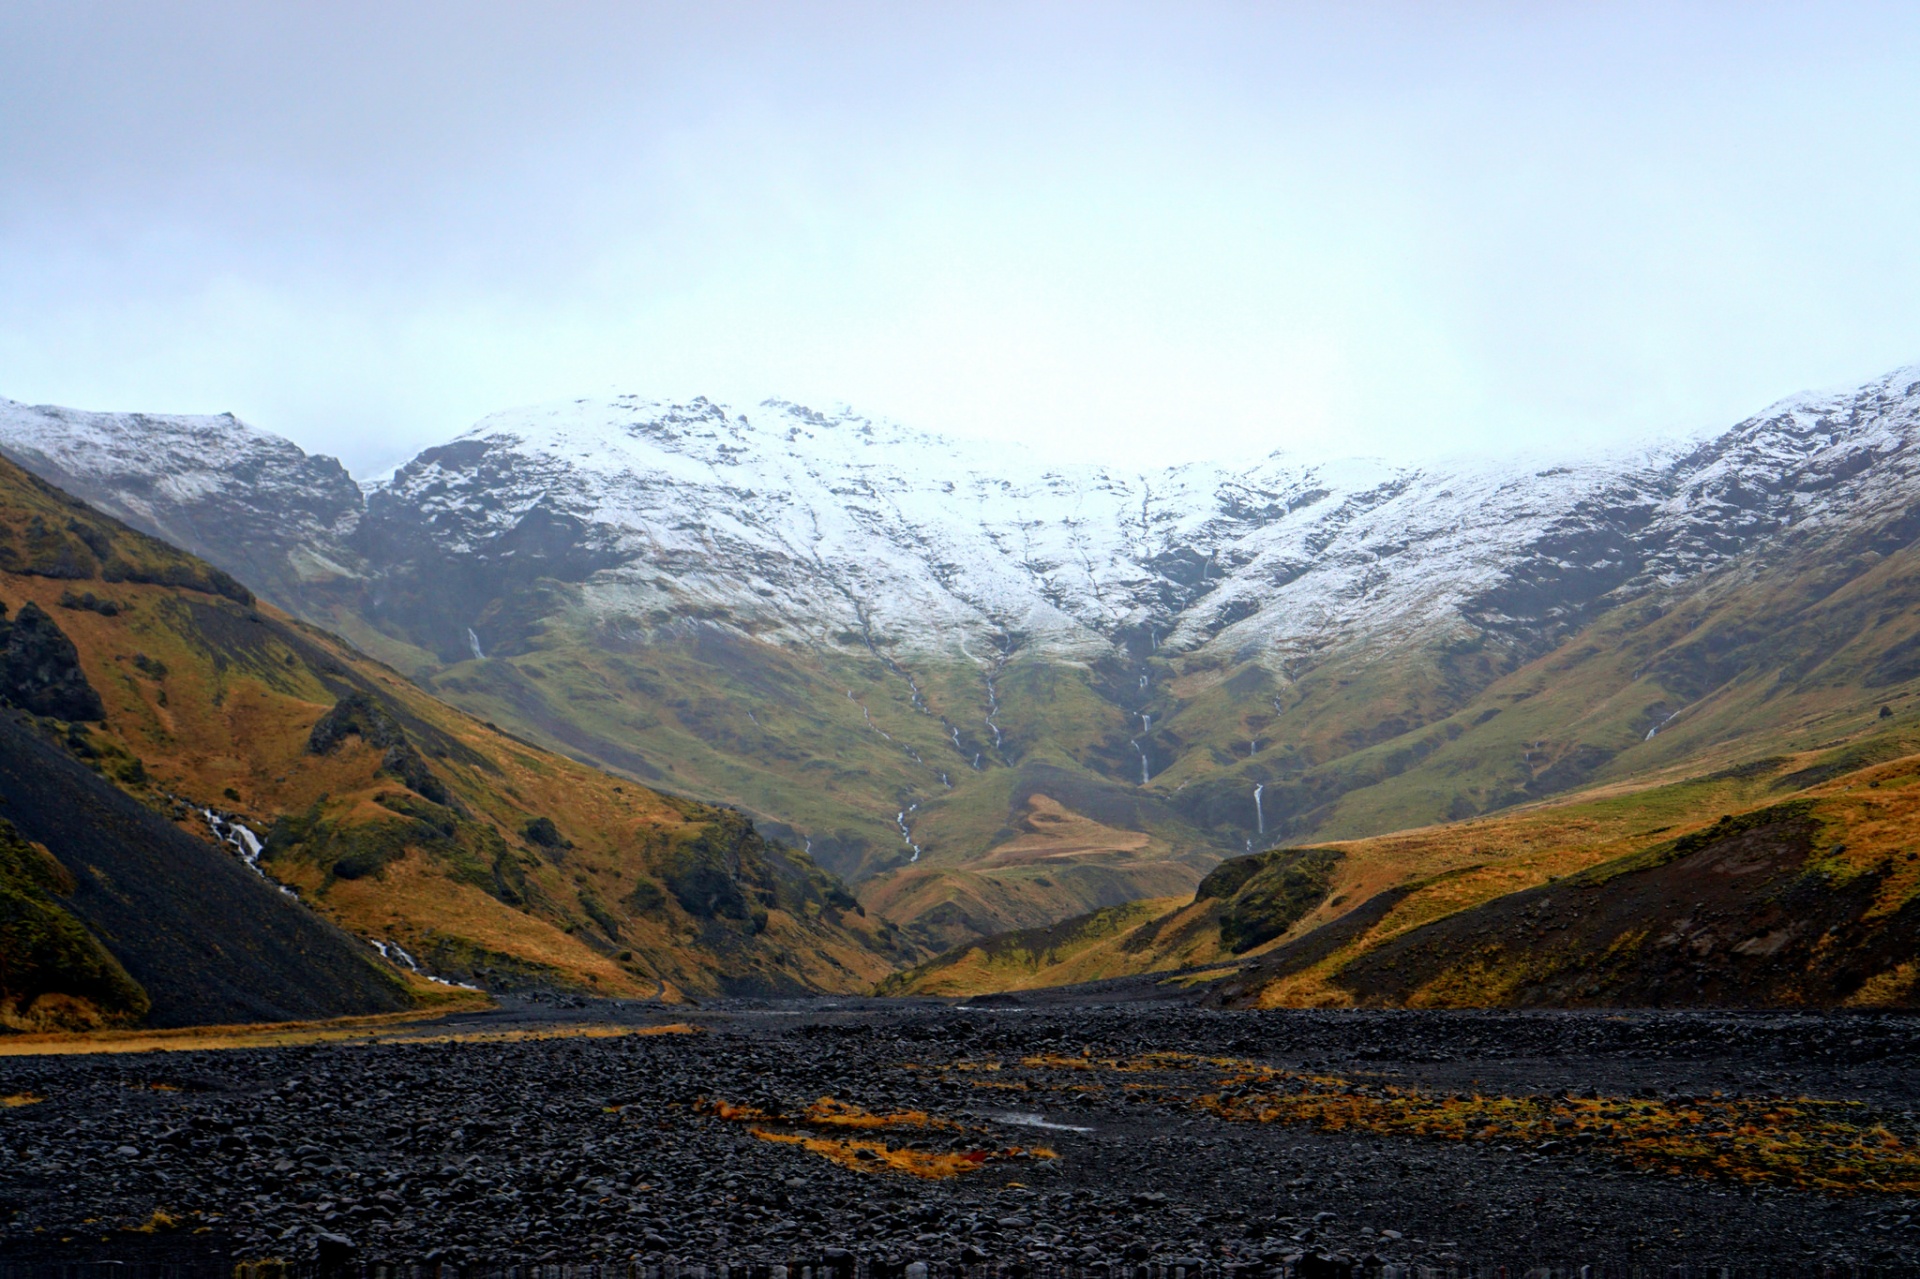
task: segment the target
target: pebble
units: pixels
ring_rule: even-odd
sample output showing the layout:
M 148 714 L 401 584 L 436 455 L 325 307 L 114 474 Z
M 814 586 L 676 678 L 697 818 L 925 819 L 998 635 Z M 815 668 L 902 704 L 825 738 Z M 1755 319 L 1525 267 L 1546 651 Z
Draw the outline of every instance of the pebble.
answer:
M 228 1259 L 282 1257 L 300 1264 L 589 1264 L 643 1257 L 689 1266 L 750 1262 L 797 1271 L 826 1257 L 890 1259 L 904 1279 L 929 1279 L 949 1264 L 1103 1265 L 1129 1279 L 1135 1267 L 1295 1266 L 1297 1278 L 1344 1275 L 1370 1255 L 1389 1265 L 1439 1265 L 1443 1253 L 1492 1266 L 1547 1256 L 1568 1264 L 1776 1266 L 1851 1257 L 1861 1265 L 1920 1266 L 1920 1205 L 1898 1196 L 1822 1197 L 1626 1172 L 1576 1151 L 1543 1156 L 1486 1145 L 1231 1124 L 1096 1075 L 1061 1075 L 1061 1087 L 1098 1083 L 1074 1109 L 1081 1131 L 1010 1134 L 990 1120 L 1008 1109 L 990 1077 L 905 1069 L 965 1058 L 1120 1057 L 1156 1050 L 1257 1058 L 1282 1066 L 1448 1090 L 1705 1096 L 1745 1085 L 1864 1100 L 1898 1115 L 1915 1111 L 1920 1035 L 1904 1018 L 1710 1014 L 1241 1013 L 1155 1006 L 961 1013 L 935 1005 L 715 1003 L 689 1013 L 704 1035 L 362 1045 L 90 1057 L 0 1058 L 0 1094 L 34 1093 L 47 1101 L 0 1112 L 0 1255 L 31 1258 L 90 1221 L 136 1227 L 159 1209 L 183 1223 L 177 1236 L 89 1227 L 75 1248 L 223 1248 Z M 1062 1158 L 996 1161 L 950 1182 L 844 1168 L 696 1111 L 701 1097 L 722 1097 L 792 1114 L 825 1095 L 872 1110 L 923 1109 L 982 1129 L 959 1142 L 1048 1144 Z M 534 1026 L 510 1005 L 459 1029 Z M 929 1149 L 951 1149 L 954 1136 L 924 1136 Z M 577 1020 L 615 1016 L 587 1004 Z

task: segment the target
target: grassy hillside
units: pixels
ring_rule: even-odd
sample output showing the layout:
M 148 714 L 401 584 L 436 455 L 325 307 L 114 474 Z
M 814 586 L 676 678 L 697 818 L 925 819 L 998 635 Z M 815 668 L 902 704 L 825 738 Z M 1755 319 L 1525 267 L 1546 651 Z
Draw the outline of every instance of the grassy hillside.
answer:
M 1218 861 L 1246 852 L 1358 838 L 1500 812 L 1589 787 L 1669 782 L 1857 733 L 1920 691 L 1920 508 L 1909 503 L 1916 392 L 1903 373 L 1846 396 L 1785 403 L 1666 464 L 1524 471 L 1385 479 L 1364 493 L 1247 479 L 1170 500 L 1143 492 L 1137 545 L 1128 506 L 1124 582 L 1082 554 L 1029 544 L 1003 614 L 986 615 L 876 603 L 910 598 L 801 550 L 804 520 L 773 517 L 788 498 L 731 490 L 645 459 L 624 479 L 475 439 L 428 451 L 407 468 L 410 486 L 363 493 L 337 464 L 227 422 L 96 417 L 18 407 L 8 445 L 47 475 L 68 475 L 143 527 L 203 548 L 233 574 L 486 723 L 659 792 L 732 803 L 895 917 L 912 946 L 934 948 L 1189 888 Z M 934 601 L 971 575 L 898 527 L 899 548 Z M 164 485 L 155 471 L 191 472 L 198 440 L 238 460 L 216 481 Z M 232 580 L 176 565 L 178 586 L 245 605 Z M 1027 610 L 1044 602 L 1101 620 L 1073 638 Z M 1471 532 L 1459 501 L 1484 512 L 1516 495 L 1516 523 Z M 1115 516 L 1103 500 L 1076 513 L 1043 504 L 1056 531 Z M 323 706 L 342 692 L 315 684 L 299 694 Z M 57 535 L 21 558 L 60 554 Z
M 1095 914 L 1042 934 L 1017 934 L 954 950 L 889 981 L 897 993 L 975 994 L 1163 972 L 1216 983 L 1215 1000 L 1234 1006 L 1835 1004 L 1914 1005 L 1920 990 L 1920 726 L 1896 721 L 1823 748 L 1769 757 L 1668 785 L 1607 789 L 1498 816 L 1231 860 L 1205 878 L 1194 898 L 1169 910 Z
M 623 996 L 731 990 L 865 989 L 903 957 L 887 925 L 867 918 L 840 883 L 789 848 L 761 836 L 741 814 L 662 794 L 571 761 L 451 709 L 334 637 L 281 615 L 221 572 L 104 517 L 0 461 L 0 597 L 31 639 L 50 628 L 70 650 L 80 681 L 63 684 L 35 648 L 3 671 L 16 716 L 40 740 L 207 848 L 219 846 L 209 809 L 238 853 L 240 825 L 266 838 L 260 868 L 347 932 L 399 946 L 432 970 L 498 987 L 533 982 Z
M 1188 783 L 1179 804 L 1192 817 L 1244 810 L 1241 822 L 1253 824 L 1252 786 L 1262 784 L 1269 830 L 1295 840 L 1349 837 L 1471 816 L 1590 786 L 1692 775 L 1774 753 L 1797 751 L 1878 725 L 1881 709 L 1904 711 L 1920 688 L 1920 555 L 1901 530 L 1812 530 L 1769 557 L 1748 557 L 1715 576 L 1607 611 L 1545 655 L 1503 674 L 1424 724 L 1327 743 L 1325 732 L 1371 722 L 1393 727 L 1392 716 L 1330 714 L 1326 681 L 1342 686 L 1341 698 L 1379 697 L 1382 712 L 1408 674 L 1402 664 L 1354 661 L 1318 671 L 1279 700 L 1290 709 L 1277 717 L 1250 716 L 1238 732 L 1273 734 L 1280 755 L 1222 761 L 1187 753 L 1168 781 Z M 1189 715 L 1213 729 L 1222 716 L 1196 701 Z M 1296 723 L 1294 707 L 1314 714 L 1321 727 Z
M 697 624 L 648 635 L 567 615 L 535 634 L 530 651 L 425 671 L 421 680 L 436 693 L 514 731 L 675 792 L 723 796 L 851 882 L 866 906 L 897 921 L 917 945 L 930 950 L 1010 928 L 1049 922 L 1095 907 L 1190 889 L 1207 867 L 1232 851 L 1129 778 L 1108 775 L 1128 748 L 1125 713 L 1098 695 L 1101 672 L 1015 659 L 995 674 L 996 724 L 986 724 L 988 667 L 905 663 L 874 652 L 794 651 Z
M 700 617 L 609 617 L 589 583 L 541 582 L 498 607 L 519 609 L 517 650 L 450 665 L 363 620 L 350 590 L 322 610 L 447 699 L 529 738 L 674 792 L 725 797 L 848 879 L 866 903 L 891 915 L 919 945 L 936 948 L 1185 888 L 1220 859 L 1258 848 L 1369 836 L 1495 812 L 1593 786 L 1667 781 L 1853 734 L 1912 704 L 1920 665 L 1920 554 L 1896 524 L 1808 526 L 1714 574 L 1600 611 L 1546 653 L 1504 633 L 1495 620 L 1460 624 L 1438 641 L 1324 654 L 1301 666 L 1166 653 L 1140 634 L 1097 661 L 1069 662 L 1025 649 L 1017 632 L 972 662 L 913 655 L 871 635 L 803 649 L 777 646 Z M 1034 834 L 1054 811 L 1107 829 L 1078 852 L 1031 856 Z

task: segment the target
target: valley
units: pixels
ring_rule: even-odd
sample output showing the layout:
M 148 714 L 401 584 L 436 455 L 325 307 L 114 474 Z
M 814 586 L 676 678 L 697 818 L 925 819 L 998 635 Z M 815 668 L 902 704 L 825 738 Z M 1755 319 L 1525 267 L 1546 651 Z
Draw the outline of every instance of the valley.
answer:
M 273 875 L 367 936 L 382 929 L 437 974 L 505 990 L 527 982 L 624 996 L 783 987 L 964 994 L 1189 970 L 1260 1003 L 1580 1002 L 1504 957 L 1468 973 L 1457 927 L 1498 948 L 1549 884 L 1666 859 L 1679 842 L 1805 796 L 1807 832 L 1767 873 L 1789 883 L 1874 884 L 1827 927 L 1863 958 L 1799 992 L 1680 972 L 1659 996 L 1631 982 L 1590 996 L 1660 1002 L 1912 1002 L 1912 891 L 1898 819 L 1863 840 L 1845 797 L 1863 785 L 1899 793 L 1913 752 L 1920 641 L 1920 375 L 1908 369 L 1850 392 L 1796 397 L 1705 441 L 1639 454 L 1556 462 L 1194 464 L 1148 475 L 974 457 L 961 445 L 884 422 L 772 401 L 749 412 L 621 398 L 510 411 L 370 482 L 231 418 L 172 418 L 0 405 L 0 450 L 114 515 L 205 558 L 246 598 L 269 646 L 190 634 L 144 655 L 168 670 L 214 668 L 192 698 L 227 699 L 228 670 L 248 671 L 258 708 L 243 726 L 223 700 L 192 765 L 128 738 L 125 755 L 264 841 Z M 672 870 L 677 829 L 717 859 L 726 883 Z M 69 608 L 84 664 L 120 621 Z M 259 757 L 217 765 L 213 737 L 259 726 Z M 408 777 L 376 754 L 418 751 L 429 793 L 377 780 Z M 331 701 L 338 749 L 310 749 L 314 720 Z M 155 719 L 154 688 L 109 716 Z M 192 626 L 226 637 L 234 624 L 200 607 Z M 22 591 L 53 610 L 66 578 Z M 350 760 L 373 781 L 324 781 Z M 1752 902 L 1727 908 L 1768 936 Z

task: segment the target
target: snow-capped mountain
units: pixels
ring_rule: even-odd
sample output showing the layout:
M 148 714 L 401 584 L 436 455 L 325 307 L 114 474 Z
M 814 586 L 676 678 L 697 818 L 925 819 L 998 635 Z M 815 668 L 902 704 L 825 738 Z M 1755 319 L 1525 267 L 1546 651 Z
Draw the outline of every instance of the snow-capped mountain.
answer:
M 0 402 L 0 449 L 50 480 L 278 595 L 299 594 L 302 583 L 379 576 L 400 564 L 451 563 L 468 608 L 444 597 L 437 644 L 450 659 L 487 637 L 481 615 L 499 586 L 537 573 L 585 583 L 585 607 L 610 617 L 662 620 L 696 615 L 778 643 L 889 643 L 901 652 L 981 653 L 1016 642 L 1065 658 L 1140 636 L 1172 653 L 1212 648 L 1286 668 L 1348 643 L 1489 629 L 1541 638 L 1607 594 L 1685 579 L 1795 524 L 1904 514 L 1911 485 L 1919 368 L 1902 370 L 1850 394 L 1794 397 L 1699 447 L 1543 466 L 1460 462 L 1415 468 L 1368 460 L 1308 464 L 1277 453 L 1245 465 L 1191 464 L 1145 474 L 1098 466 L 1046 467 L 1014 448 L 983 449 L 844 412 L 828 415 L 776 401 L 742 413 L 700 399 L 681 406 L 626 397 L 501 412 L 362 491 L 337 463 L 231 418 L 88 413 Z
M 0 403 L 0 448 L 50 479 L 280 595 L 312 582 L 383 575 L 405 566 L 433 582 L 434 643 L 449 660 L 471 650 L 467 630 L 491 652 L 486 607 L 508 585 L 541 575 L 583 583 L 585 609 L 642 625 L 695 616 L 784 644 L 889 644 L 896 653 L 980 654 L 1012 644 L 1072 659 L 1133 638 L 1178 653 L 1205 649 L 1286 669 L 1348 644 L 1491 631 L 1538 643 L 1603 597 L 1691 577 L 1791 526 L 1905 512 L 1920 369 L 1905 369 L 1851 394 L 1795 397 L 1699 447 L 1545 465 L 1468 461 L 1414 468 L 1367 460 L 1308 464 L 1277 453 L 1244 465 L 1190 464 L 1145 474 L 1098 466 L 1044 466 L 1016 449 L 973 446 L 843 412 L 830 415 L 775 401 L 741 413 L 709 402 L 581 401 L 496 414 L 362 492 L 336 463 L 231 419 L 92 414 Z
M 1920 536 L 1920 366 L 1848 392 L 1795 396 L 1705 442 L 1625 454 L 1541 461 L 1311 462 L 1281 453 L 1146 472 L 1044 464 L 1017 449 L 977 446 L 858 416 L 774 401 L 741 411 L 705 401 L 585 400 L 497 413 L 376 482 L 357 484 L 337 464 L 231 419 L 94 414 L 0 402 L 0 449 L 59 485 L 226 568 L 279 604 L 348 633 L 452 697 L 584 756 L 734 803 L 828 841 L 848 874 L 920 853 L 942 804 L 960 804 L 979 772 L 1044 755 L 1096 787 L 1168 786 L 1158 816 L 1081 796 L 1120 826 L 1184 821 L 1196 858 L 1280 831 L 1310 832 L 1339 796 L 1386 775 L 1373 766 L 1323 774 L 1333 759 L 1433 724 L 1608 607 L 1816 549 L 1856 565 Z M 994 674 L 1011 661 L 1069 670 L 1084 690 L 1071 705 L 1025 693 L 1023 737 L 1003 743 Z M 1412 684 L 1349 697 L 1301 683 L 1329 663 L 1414 654 Z M 1273 718 L 1263 730 L 1246 704 L 1192 702 L 1181 675 L 1248 667 Z M 680 644 L 672 664 L 553 677 L 541 650 L 636 652 Z M 1556 749 L 1531 738 L 1514 756 L 1545 780 L 1461 797 L 1456 813 L 1592 775 L 1591 767 L 1539 772 Z M 944 703 L 928 704 L 910 672 L 945 670 Z M 784 739 L 765 720 L 777 685 L 796 726 Z M 857 694 L 855 667 L 873 653 L 882 680 Z M 1285 734 L 1307 744 L 1280 764 L 1265 756 Z M 525 658 L 522 667 L 465 671 L 474 658 Z M 688 638 L 713 633 L 738 643 L 708 652 Z M 774 653 L 813 655 L 770 676 Z

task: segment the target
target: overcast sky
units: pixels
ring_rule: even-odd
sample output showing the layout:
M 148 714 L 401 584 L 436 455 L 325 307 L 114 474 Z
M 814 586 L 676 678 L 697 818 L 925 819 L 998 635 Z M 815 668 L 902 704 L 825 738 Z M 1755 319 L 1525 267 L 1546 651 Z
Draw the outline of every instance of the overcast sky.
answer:
M 371 472 L 514 404 L 611 393 L 837 404 L 958 435 L 1139 464 L 1287 448 L 1413 456 L 1442 450 L 1606 445 L 1724 425 L 1795 389 L 1859 382 L 1920 355 L 1920 6 L 1707 4 L 836 4 L 134 3 L 0 2 L 0 396 L 89 408 L 234 413 Z

